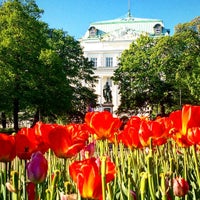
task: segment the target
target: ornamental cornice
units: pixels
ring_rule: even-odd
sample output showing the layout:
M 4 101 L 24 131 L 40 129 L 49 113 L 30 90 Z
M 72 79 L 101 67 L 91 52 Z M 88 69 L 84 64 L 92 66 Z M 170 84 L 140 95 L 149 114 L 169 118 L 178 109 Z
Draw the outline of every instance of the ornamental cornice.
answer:
M 123 27 L 123 28 L 110 32 L 106 34 L 101 37 L 101 41 L 109 41 L 126 40 L 135 40 L 140 37 L 141 34 L 147 34 L 144 32 L 136 31 L 136 30 L 129 28 Z

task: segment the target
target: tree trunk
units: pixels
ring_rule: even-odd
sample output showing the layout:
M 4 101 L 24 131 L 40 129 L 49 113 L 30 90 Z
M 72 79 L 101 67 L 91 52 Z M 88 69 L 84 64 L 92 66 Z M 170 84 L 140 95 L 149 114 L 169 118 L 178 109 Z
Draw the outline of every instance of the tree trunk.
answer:
M 160 112 L 162 117 L 166 116 L 165 115 L 165 108 L 164 104 L 161 103 L 160 106 Z
M 2 128 L 4 128 L 5 130 L 6 126 L 6 116 L 4 112 L 2 112 L 1 117 Z
M 14 130 L 17 132 L 19 130 L 18 119 L 19 105 L 19 101 L 16 97 L 13 102 L 13 112 L 14 126 Z

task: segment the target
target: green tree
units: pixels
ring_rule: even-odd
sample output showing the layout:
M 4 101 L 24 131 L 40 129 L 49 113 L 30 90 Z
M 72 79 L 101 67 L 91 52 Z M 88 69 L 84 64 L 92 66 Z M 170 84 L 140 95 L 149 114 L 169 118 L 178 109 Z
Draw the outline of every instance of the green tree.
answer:
M 198 33 L 199 35 L 200 33 L 200 16 L 198 16 L 189 22 L 183 23 L 181 25 L 181 23 L 175 26 L 175 33 L 178 33 L 183 32 L 188 30 L 192 30 Z
M 35 112 L 35 122 L 39 120 L 44 120 L 47 118 L 50 120 L 54 120 L 58 118 L 58 116 L 66 115 L 67 111 L 71 108 L 72 91 L 70 87 L 69 82 L 66 78 L 66 74 L 61 64 L 61 60 L 55 51 L 48 49 L 43 49 L 39 57 L 40 67 L 36 69 L 35 74 L 36 81 L 32 91 L 31 97 L 29 101 L 29 105 L 34 108 Z
M 10 0 L 3 3 L 0 8 L 0 37 L 0 91 L 2 95 L 0 97 L 0 110 L 7 112 L 13 109 L 15 130 L 18 130 L 18 112 L 21 111 L 35 112 L 34 122 L 48 118 L 50 120 L 55 120 L 61 117 L 68 118 L 76 116 L 84 115 L 89 104 L 95 106 L 97 97 L 94 93 L 93 87 L 96 80 L 94 75 L 92 63 L 87 60 L 89 59 L 84 58 L 82 49 L 78 41 L 61 30 L 49 29 L 48 25 L 39 20 L 42 12 L 36 5 L 34 0 L 19 1 L 17 0 Z
M 172 36 L 165 36 L 158 38 L 152 38 L 148 36 L 142 36 L 137 40 L 132 43 L 129 49 L 124 51 L 120 59 L 119 68 L 115 71 L 113 79 L 119 86 L 121 97 L 121 104 L 117 112 L 131 112 L 136 111 L 135 114 L 144 110 L 148 111 L 147 107 L 150 107 L 154 114 L 161 113 L 162 115 L 175 109 L 179 109 L 184 104 L 197 104 L 199 101 L 200 84 L 199 79 L 200 69 L 199 64 L 200 58 L 199 43 L 200 45 L 199 28 L 199 18 L 197 18 L 191 22 L 182 25 L 178 25 L 176 33 Z
M 194 24 L 194 21 L 180 25 L 182 24 L 177 25 L 175 34 L 172 36 L 163 37 L 158 39 L 153 51 L 152 60 L 153 67 L 157 67 L 157 68 L 165 79 L 165 83 L 168 83 L 172 91 L 169 91 L 173 101 L 167 105 L 169 109 L 177 109 L 181 108 L 183 104 L 196 104 L 199 100 L 198 96 L 199 88 L 198 78 L 195 78 L 198 76 L 200 68 L 198 63 L 199 53 L 199 37 L 198 32 L 196 27 L 197 23 L 196 19 Z
M 47 76 L 44 82 L 50 81 L 45 90 L 47 96 L 49 97 L 45 100 L 49 102 L 41 101 L 35 101 L 43 103 L 43 115 L 50 115 L 55 117 L 58 116 L 62 116 L 69 119 L 82 117 L 83 118 L 86 111 L 87 106 L 90 104 L 95 106 L 96 104 L 97 95 L 94 94 L 94 89 L 93 89 L 96 78 L 94 75 L 92 63 L 88 61 L 88 59 L 83 56 L 83 52 L 79 42 L 77 41 L 62 30 L 51 29 L 49 32 L 48 45 L 49 43 L 49 50 L 45 51 L 40 58 L 43 63 L 43 67 L 48 69 L 48 73 L 40 72 L 46 76 Z M 43 84 L 40 79 L 39 83 L 38 88 Z M 50 76 L 53 79 L 49 79 Z M 44 109 L 45 104 L 46 108 Z
M 158 39 L 156 44 L 153 48 L 153 53 L 151 58 L 152 67 L 157 69 L 161 77 L 162 81 L 165 86 L 165 88 L 163 88 L 163 91 L 161 101 L 162 99 L 161 104 L 166 108 L 168 112 L 172 111 L 172 110 L 181 108 L 182 104 L 194 102 L 194 98 L 192 97 L 183 77 L 185 72 L 180 66 L 181 66 L 182 54 L 183 48 L 182 50 L 181 40 L 175 38 L 171 36 L 166 36 Z
M 148 36 L 142 36 L 138 39 L 132 43 L 129 49 L 124 51 L 120 59 L 120 63 L 119 68 L 115 71 L 113 79 L 119 86 L 121 97 L 121 104 L 118 111 L 121 112 L 131 112 L 131 113 L 135 112 L 135 114 L 139 112 L 147 111 L 147 107 L 150 107 L 150 109 L 153 109 L 154 105 L 160 105 L 162 108 L 165 101 L 168 101 L 169 95 L 165 95 L 170 85 L 164 81 L 162 75 L 157 68 L 152 66 L 152 58 L 154 47 L 157 42 L 157 40 Z
M 200 17 L 197 17 L 190 22 L 182 24 L 178 24 L 175 28 L 175 33 L 173 37 L 176 41 L 179 41 L 179 45 L 181 50 L 180 56 L 179 69 L 179 73 L 181 73 L 181 75 L 183 82 L 188 88 L 189 92 L 194 99 L 196 99 L 197 104 L 200 100 L 200 75 L 199 77 L 200 71 L 200 61 L 199 63 L 200 57 Z
M 18 130 L 18 114 L 19 110 L 22 110 L 29 106 L 27 103 L 27 99 L 31 96 L 32 89 L 35 84 L 34 72 L 36 67 L 39 66 L 38 59 L 41 49 L 46 47 L 46 37 L 43 33 L 44 28 L 45 24 L 40 22 L 38 18 L 42 12 L 33 1 L 27 1 L 23 3 L 23 4 L 16 0 L 3 2 L 0 8 L 0 75 L 1 79 L 0 82 L 1 102 L 0 106 L 1 110 L 13 110 L 14 124 L 15 130 Z

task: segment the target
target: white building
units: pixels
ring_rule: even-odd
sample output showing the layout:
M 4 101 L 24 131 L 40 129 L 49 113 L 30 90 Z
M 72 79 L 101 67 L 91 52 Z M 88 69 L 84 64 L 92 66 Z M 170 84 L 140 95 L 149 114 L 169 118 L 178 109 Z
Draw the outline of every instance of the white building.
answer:
M 84 52 L 84 56 L 89 58 L 89 60 L 93 61 L 95 68 L 96 66 L 95 75 L 99 76 L 98 81 L 96 88 L 96 92 L 99 97 L 98 101 L 100 107 L 96 109 L 102 110 L 101 106 L 105 101 L 103 94 L 103 88 L 107 81 L 108 82 L 112 91 L 113 112 L 115 112 L 120 104 L 120 97 L 118 93 L 118 86 L 113 84 L 111 78 L 113 75 L 114 70 L 118 67 L 118 59 L 123 51 L 128 48 L 131 43 L 138 38 L 142 34 L 147 34 L 153 37 L 169 34 L 169 29 L 165 29 L 162 20 L 156 19 L 133 18 L 128 12 L 128 15 L 124 17 L 111 20 L 95 22 L 90 24 L 88 29 L 85 34 L 80 40 L 80 42 Z

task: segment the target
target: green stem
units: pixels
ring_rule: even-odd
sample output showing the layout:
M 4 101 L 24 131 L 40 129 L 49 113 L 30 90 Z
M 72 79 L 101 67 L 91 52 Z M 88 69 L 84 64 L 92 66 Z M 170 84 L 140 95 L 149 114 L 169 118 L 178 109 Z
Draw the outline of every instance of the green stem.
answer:
M 188 164 L 187 159 L 187 153 L 188 153 L 186 148 L 184 148 L 184 177 L 186 181 L 187 179 L 187 168 Z M 185 198 L 185 200 L 189 199 L 188 198 L 188 195 L 186 194 L 184 198 Z
M 188 166 L 187 159 L 187 152 L 185 148 L 184 149 L 184 172 L 183 176 L 184 174 L 184 179 L 187 180 L 187 164 Z
M 129 155 L 128 160 L 128 200 L 131 200 L 131 158 Z
M 196 151 L 196 145 L 193 145 L 192 148 L 193 155 L 194 159 L 195 167 L 197 179 L 197 181 L 200 188 L 200 177 L 198 165 L 198 161 Z
M 52 190 L 48 189 L 46 191 L 46 200 L 50 200 L 51 196 L 51 191 Z
M 119 149 L 120 153 L 119 151 L 120 155 L 120 158 L 121 166 L 123 166 L 122 169 L 122 174 L 123 180 L 126 180 L 125 170 L 124 155 L 126 152 L 124 151 L 124 147 L 122 143 L 119 143 Z
M 116 158 L 115 162 L 117 170 L 117 177 L 115 178 L 115 182 L 114 191 L 116 191 L 116 186 L 117 182 L 120 190 L 120 199 L 124 200 L 123 199 L 122 188 L 122 182 L 121 173 L 120 169 L 121 171 L 120 167 L 118 155 L 118 146 L 116 146 L 115 158 Z
M 162 200 L 167 200 L 167 191 L 166 184 L 165 175 L 163 172 L 161 175 L 161 188 Z
M 8 182 L 8 163 L 6 161 L 5 166 L 5 181 Z M 9 193 L 7 192 L 7 188 L 6 190 L 6 198 L 9 198 Z
M 113 196 L 111 188 L 109 183 L 107 184 L 108 194 L 108 198 L 109 200 L 113 200 Z
M 145 200 L 146 185 L 147 176 L 147 172 L 144 172 L 143 171 L 141 180 L 140 185 L 141 199 L 141 200 Z
M 104 140 L 100 140 L 99 142 L 100 146 L 100 156 L 101 158 L 104 154 Z
M 118 161 L 118 142 L 115 134 L 115 142 L 112 147 L 112 148 L 114 152 L 113 155 L 114 153 L 113 158 L 115 159 L 113 159 L 115 163 L 117 170 L 118 171 L 119 162 Z M 117 184 L 118 176 L 114 179 L 114 186 L 113 189 L 114 187 L 113 191 L 116 191 Z
M 57 169 L 54 173 L 54 177 L 52 182 L 51 195 L 50 200 L 54 200 L 56 195 L 56 187 L 59 180 L 60 175 L 60 171 L 58 170 Z
M 17 171 L 13 171 L 12 170 L 11 175 L 13 181 L 13 185 L 15 192 L 12 193 L 12 196 L 13 200 L 17 200 L 20 199 L 19 183 L 19 173 Z
M 150 194 L 152 200 L 156 200 L 155 194 L 154 181 L 152 169 L 153 169 L 153 158 L 152 156 L 148 156 L 147 158 L 147 162 L 148 178 L 148 182 Z
M 106 158 L 104 155 L 101 160 L 101 172 L 102 186 L 102 200 L 106 200 Z
M 27 162 L 28 161 L 24 160 L 24 167 L 23 165 L 24 171 L 24 179 L 23 190 L 24 200 L 27 200 L 26 185 L 27 183 L 27 178 L 26 178 L 27 176 L 26 171 L 26 166 Z

